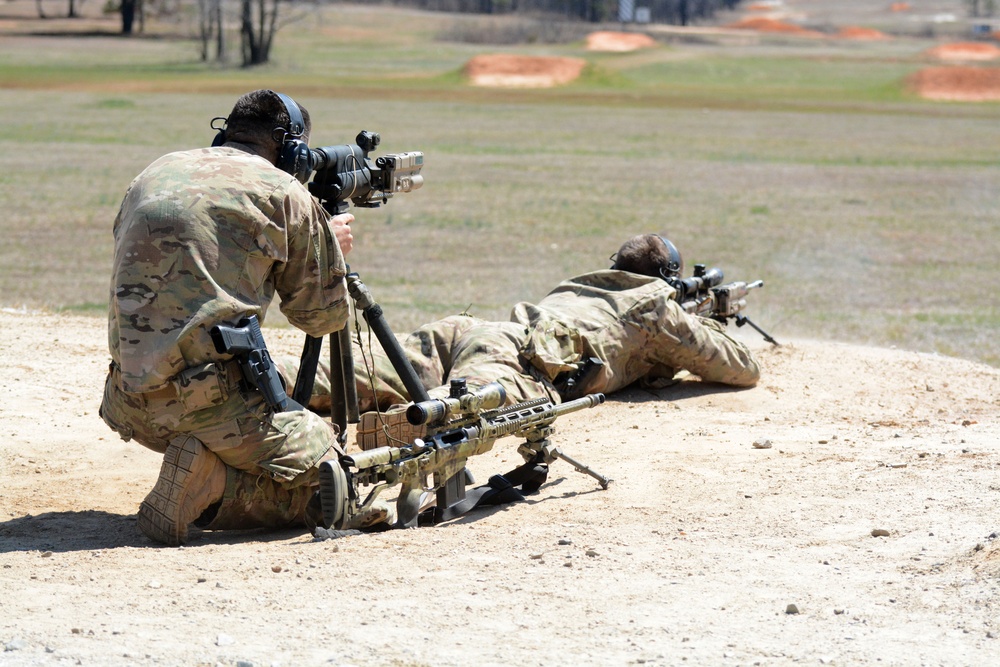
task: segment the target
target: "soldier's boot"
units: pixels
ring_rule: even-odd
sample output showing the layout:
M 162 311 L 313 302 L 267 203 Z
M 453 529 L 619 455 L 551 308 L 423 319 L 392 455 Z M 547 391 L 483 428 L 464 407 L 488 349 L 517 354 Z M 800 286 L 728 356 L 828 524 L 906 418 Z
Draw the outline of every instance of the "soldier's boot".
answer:
M 383 412 L 372 411 L 361 414 L 357 430 L 357 444 L 361 450 L 369 450 L 384 446 L 400 446 L 411 443 L 414 439 L 424 437 L 427 433 L 427 425 L 411 425 L 406 418 L 406 405 L 394 406 Z
M 195 526 L 204 530 L 242 530 L 258 528 L 277 529 L 307 525 L 306 509 L 316 490 L 316 485 L 304 485 L 288 489 L 265 474 L 253 474 L 229 468 L 222 499 L 210 508 L 194 522 Z
M 166 450 L 157 482 L 140 506 L 137 521 L 139 529 L 150 539 L 171 546 L 178 546 L 187 540 L 189 527 L 206 509 L 223 497 L 227 476 L 227 466 L 199 440 L 192 436 L 179 436 L 170 442 Z

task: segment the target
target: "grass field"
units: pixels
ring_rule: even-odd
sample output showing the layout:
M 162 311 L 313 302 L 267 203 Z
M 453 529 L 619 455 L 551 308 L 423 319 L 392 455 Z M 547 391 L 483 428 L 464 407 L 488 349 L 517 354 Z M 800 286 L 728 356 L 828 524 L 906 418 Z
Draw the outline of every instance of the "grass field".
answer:
M 332 4 L 279 31 L 273 64 L 255 70 L 229 69 L 199 63 L 194 42 L 170 37 L 186 30 L 182 24 L 150 26 L 157 38 L 125 40 L 113 36 L 40 34 L 72 23 L 0 19 L 0 133 L 0 306 L 73 310 L 104 315 L 111 250 L 111 224 L 126 185 L 146 164 L 166 152 L 210 143 L 209 119 L 227 113 L 237 95 L 256 87 L 274 87 L 294 95 L 314 115 L 313 145 L 348 143 L 361 128 L 382 133 L 382 151 L 419 150 L 426 152 L 425 187 L 380 209 L 356 211 L 356 251 L 349 257 L 399 330 L 466 309 L 483 317 L 504 318 L 514 301 L 539 298 L 562 277 L 605 266 L 616 245 L 633 233 L 664 231 L 684 250 L 687 260 L 722 267 L 728 279 L 765 279 L 747 314 L 777 337 L 806 336 L 902 347 L 970 358 L 1000 366 L 1000 301 L 994 293 L 1000 244 L 1000 105 L 924 102 L 905 90 L 905 76 L 931 63 L 923 52 L 936 42 L 910 37 L 875 43 L 764 39 L 740 45 L 679 41 L 631 54 L 594 54 L 581 43 L 497 47 L 436 39 L 462 17 Z M 473 88 L 461 76 L 462 65 L 475 54 L 501 52 L 585 57 L 589 66 L 580 81 L 557 89 L 508 91 Z M 90 24 L 115 30 L 113 18 Z

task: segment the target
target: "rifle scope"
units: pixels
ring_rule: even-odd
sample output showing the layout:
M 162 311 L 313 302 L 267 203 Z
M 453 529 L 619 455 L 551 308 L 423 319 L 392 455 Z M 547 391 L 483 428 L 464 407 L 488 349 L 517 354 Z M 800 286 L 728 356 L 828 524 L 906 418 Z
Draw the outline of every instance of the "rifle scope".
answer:
M 682 303 L 697 296 L 722 283 L 724 276 L 723 271 L 718 268 L 707 269 L 704 264 L 695 264 L 692 277 L 672 280 L 671 285 L 678 290 L 677 300 Z
M 492 382 L 474 391 L 468 392 L 458 397 L 451 397 L 443 399 L 436 399 L 415 403 L 409 406 L 406 413 L 407 421 L 413 425 L 435 424 L 442 422 L 448 417 L 457 413 L 468 414 L 497 408 L 504 404 L 507 396 L 504 387 L 496 382 Z
M 357 135 L 355 144 L 319 147 L 311 150 L 312 167 L 315 171 L 313 179 L 308 186 L 310 192 L 321 201 L 334 207 L 333 214 L 346 211 L 346 200 L 351 200 L 357 207 L 377 207 L 395 193 L 411 191 L 422 187 L 424 177 L 419 173 L 423 165 L 423 152 L 410 152 L 380 156 L 372 162 L 368 155 L 380 145 L 380 136 L 377 132 L 362 131 Z

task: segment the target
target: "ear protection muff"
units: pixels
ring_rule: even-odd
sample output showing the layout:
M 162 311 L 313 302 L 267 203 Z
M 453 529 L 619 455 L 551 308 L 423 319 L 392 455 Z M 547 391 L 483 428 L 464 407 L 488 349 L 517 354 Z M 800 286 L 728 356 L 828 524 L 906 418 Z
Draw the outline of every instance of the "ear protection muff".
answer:
M 282 136 L 280 140 L 282 145 L 276 167 L 292 175 L 303 183 L 307 181 L 313 170 L 313 155 L 306 142 L 301 139 L 305 130 L 304 120 L 300 110 L 296 103 L 287 95 L 280 93 L 276 93 L 283 103 L 289 116 L 289 127 L 287 131 L 282 128 L 275 128 L 276 133 L 281 132 Z
M 313 155 L 306 142 L 301 139 L 305 130 L 304 119 L 298 106 L 291 98 L 284 94 L 275 92 L 282 102 L 290 119 L 288 130 L 280 127 L 275 128 L 275 140 L 282 144 L 276 166 L 283 171 L 292 175 L 301 182 L 305 183 L 313 171 L 314 165 Z M 227 117 L 214 117 L 209 125 L 218 132 L 212 142 L 213 147 L 221 146 L 227 141 L 226 134 Z
M 227 117 L 216 117 L 211 120 L 210 127 L 218 131 L 211 145 L 213 147 L 217 147 L 223 145 L 226 141 L 226 131 Z M 217 122 L 221 122 L 221 126 L 217 126 Z
M 675 245 L 663 236 L 658 236 L 664 244 L 669 255 L 669 259 L 666 267 L 661 267 L 660 270 L 661 277 L 666 280 L 677 277 L 680 272 L 682 264 L 681 256 Z

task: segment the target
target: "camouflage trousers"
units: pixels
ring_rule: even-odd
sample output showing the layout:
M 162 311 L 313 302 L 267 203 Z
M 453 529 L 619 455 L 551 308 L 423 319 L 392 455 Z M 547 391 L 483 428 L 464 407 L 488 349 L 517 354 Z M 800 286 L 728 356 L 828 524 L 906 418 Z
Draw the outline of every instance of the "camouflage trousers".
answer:
M 726 332 L 725 324 L 685 313 L 672 297 L 675 291 L 662 280 L 618 271 L 604 271 L 586 275 L 563 284 L 537 305 L 524 303 L 516 305 L 509 322 L 490 322 L 463 315 L 448 317 L 422 327 L 400 340 L 402 349 L 433 398 L 448 395 L 447 381 L 464 376 L 470 389 L 495 380 L 507 389 L 508 404 L 545 396 L 559 402 L 558 387 L 567 392 L 563 399 L 594 392 L 612 393 L 639 381 L 651 389 L 670 385 L 678 370 L 684 369 L 708 381 L 737 386 L 752 386 L 758 381 L 760 370 L 749 349 Z M 354 345 L 355 379 L 361 412 L 408 402 L 409 397 L 387 356 L 374 340 Z M 315 394 L 329 401 L 329 367 L 325 363 L 318 373 Z M 298 362 L 294 358 L 278 360 L 286 378 L 294 378 Z M 568 376 L 579 380 L 571 390 L 563 382 Z
M 471 390 L 492 382 L 498 382 L 506 389 L 508 404 L 544 397 L 559 401 L 558 393 L 541 374 L 536 377 L 519 352 L 526 342 L 527 330 L 521 325 L 510 322 L 491 322 L 464 315 L 456 315 L 422 326 L 408 336 L 399 337 L 400 345 L 420 381 L 432 397 L 446 397 L 449 393 L 449 380 L 463 377 Z M 355 379 L 360 411 L 384 410 L 410 401 L 410 397 L 389 358 L 373 335 L 363 331 L 363 343 L 352 336 Z M 321 358 L 310 406 L 323 409 L 329 407 L 330 386 L 329 359 Z M 292 384 L 297 375 L 299 359 L 291 357 L 279 357 L 275 361 L 288 384 Z
M 195 436 L 227 466 L 227 482 L 223 505 L 244 516 L 235 517 L 222 511 L 216 527 L 277 527 L 300 524 L 306 503 L 318 486 L 318 467 L 320 463 L 341 453 L 334 424 L 309 411 L 270 412 L 259 392 L 244 392 L 238 383 L 239 369 L 234 362 L 204 372 L 194 381 L 175 381 L 158 391 L 140 394 L 121 391 L 118 368 L 113 364 L 107 377 L 100 413 L 104 421 L 126 441 L 132 440 L 162 454 L 172 439 L 180 435 Z

